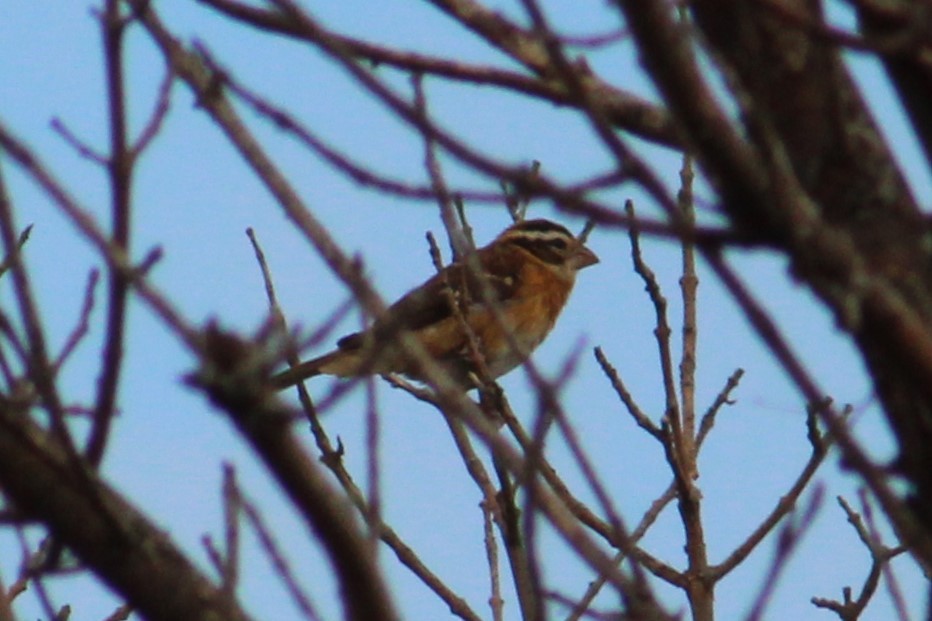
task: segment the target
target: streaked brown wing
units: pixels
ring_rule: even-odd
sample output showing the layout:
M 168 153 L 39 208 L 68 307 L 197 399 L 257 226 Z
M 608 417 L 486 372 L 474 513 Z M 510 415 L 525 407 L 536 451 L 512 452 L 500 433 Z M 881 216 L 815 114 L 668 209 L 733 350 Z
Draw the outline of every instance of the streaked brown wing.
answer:
M 376 321 L 372 328 L 376 340 L 389 337 L 399 329 L 415 331 L 453 316 L 453 310 L 450 304 L 450 296 L 444 290 L 448 283 L 457 298 L 466 294 L 471 304 L 483 299 L 482 288 L 487 287 L 494 300 L 499 303 L 506 302 L 514 293 L 517 287 L 516 257 L 509 257 L 507 251 L 518 252 L 521 250 L 484 247 L 477 254 L 485 276 L 478 275 L 461 264 L 450 265 L 417 288 L 409 292 L 389 307 L 384 315 Z M 355 349 L 361 346 L 365 332 L 351 334 L 339 340 L 338 345 L 341 349 Z

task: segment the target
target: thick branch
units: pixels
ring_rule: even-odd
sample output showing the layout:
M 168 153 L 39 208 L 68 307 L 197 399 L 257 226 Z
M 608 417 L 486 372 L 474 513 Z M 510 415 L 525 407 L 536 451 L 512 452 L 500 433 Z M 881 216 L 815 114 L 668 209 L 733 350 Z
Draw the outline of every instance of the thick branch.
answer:
M 48 525 L 52 532 L 113 588 L 126 598 L 144 617 L 153 621 L 204 620 L 227 619 L 231 621 L 247 621 L 249 617 L 237 604 L 199 572 L 165 535 L 117 493 L 97 478 L 84 462 L 76 463 L 48 433 L 35 425 L 23 413 L 3 408 L 0 412 L 0 486 L 23 513 Z

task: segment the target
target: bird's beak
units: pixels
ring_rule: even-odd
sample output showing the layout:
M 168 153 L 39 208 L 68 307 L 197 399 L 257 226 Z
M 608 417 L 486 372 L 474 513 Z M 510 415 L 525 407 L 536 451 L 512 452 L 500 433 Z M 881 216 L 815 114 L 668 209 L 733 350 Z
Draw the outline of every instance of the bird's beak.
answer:
M 570 259 L 570 264 L 576 271 L 592 265 L 599 263 L 599 259 L 597 255 L 587 247 L 581 244 Z

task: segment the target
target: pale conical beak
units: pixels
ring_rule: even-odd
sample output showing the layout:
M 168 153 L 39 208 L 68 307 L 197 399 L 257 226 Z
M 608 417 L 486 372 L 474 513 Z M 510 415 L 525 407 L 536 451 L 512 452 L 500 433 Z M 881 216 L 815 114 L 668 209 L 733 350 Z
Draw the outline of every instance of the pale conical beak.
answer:
M 572 256 L 569 260 L 569 264 L 573 269 L 578 270 L 599 263 L 599 259 L 597 255 L 585 246 L 581 245 Z

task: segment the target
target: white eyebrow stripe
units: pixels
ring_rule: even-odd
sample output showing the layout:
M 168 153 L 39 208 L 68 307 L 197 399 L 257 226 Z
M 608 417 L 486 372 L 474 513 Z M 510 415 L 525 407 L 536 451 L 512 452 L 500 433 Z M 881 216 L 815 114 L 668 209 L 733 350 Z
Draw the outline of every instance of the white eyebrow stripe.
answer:
M 548 241 L 560 239 L 570 241 L 575 238 L 561 231 L 527 231 L 517 230 L 506 235 L 506 239 L 512 238 L 539 241 Z

